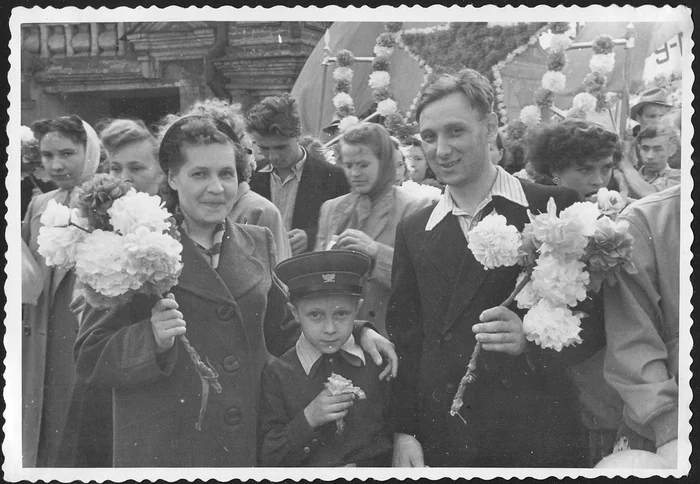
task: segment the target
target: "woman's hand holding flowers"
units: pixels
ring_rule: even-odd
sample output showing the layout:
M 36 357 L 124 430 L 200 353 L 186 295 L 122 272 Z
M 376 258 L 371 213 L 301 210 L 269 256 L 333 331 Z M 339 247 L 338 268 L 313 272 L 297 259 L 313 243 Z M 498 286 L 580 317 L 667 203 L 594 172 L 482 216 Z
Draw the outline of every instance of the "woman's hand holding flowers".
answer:
M 185 334 L 186 330 L 186 325 L 183 314 L 178 309 L 178 303 L 175 301 L 173 293 L 169 293 L 166 298 L 160 299 L 152 309 L 151 321 L 152 329 L 156 343 L 156 353 L 160 354 L 165 352 L 172 348 L 176 337 Z
M 475 325 L 471 328 L 476 335 L 477 341 L 481 343 L 484 350 L 489 351 L 503 352 L 512 356 L 518 356 L 525 350 L 527 342 L 522 322 L 518 316 L 512 311 L 502 306 L 498 306 L 484 311 L 480 316 L 481 323 Z

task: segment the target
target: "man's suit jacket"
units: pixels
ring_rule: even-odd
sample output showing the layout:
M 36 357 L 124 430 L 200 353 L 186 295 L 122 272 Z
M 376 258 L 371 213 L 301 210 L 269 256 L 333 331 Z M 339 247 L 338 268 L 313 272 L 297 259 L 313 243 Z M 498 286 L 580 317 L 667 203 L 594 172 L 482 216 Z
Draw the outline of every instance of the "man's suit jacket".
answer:
M 577 466 L 583 456 L 574 392 L 565 377 L 565 366 L 584 360 L 589 352 L 585 345 L 567 348 L 560 353 L 528 343 L 527 351 L 515 358 L 502 353 L 482 351 L 479 357 L 476 382 L 468 385 L 460 414 L 466 422 L 449 415 L 450 406 L 475 344 L 473 329 L 483 311 L 501 304 L 513 290 L 520 270 L 519 266 L 487 270 L 472 256 L 455 215 L 449 214 L 430 231 L 424 230 L 434 207 L 428 207 L 405 218 L 397 227 L 392 277 L 392 291 L 387 312 L 387 327 L 400 359 L 398 378 L 393 381 L 388 415 L 394 431 L 414 435 L 422 443 L 427 466 Z M 547 187 L 522 181 L 531 212 L 538 213 L 546 210 L 547 201 L 553 196 L 559 208 L 566 207 L 579 199 L 574 191 L 555 187 Z M 527 209 L 497 195 L 490 206 L 520 230 L 528 222 Z
M 293 212 L 292 228 L 302 229 L 307 233 L 308 239 L 307 251 L 312 251 L 315 245 L 320 207 L 325 201 L 336 198 L 349 192 L 349 184 L 342 168 L 332 165 L 324 159 L 315 157 L 312 153 L 307 151 L 307 159 L 304 165 Z M 252 175 L 250 183 L 251 189 L 271 201 L 271 194 L 270 183 L 271 173 L 257 172 Z

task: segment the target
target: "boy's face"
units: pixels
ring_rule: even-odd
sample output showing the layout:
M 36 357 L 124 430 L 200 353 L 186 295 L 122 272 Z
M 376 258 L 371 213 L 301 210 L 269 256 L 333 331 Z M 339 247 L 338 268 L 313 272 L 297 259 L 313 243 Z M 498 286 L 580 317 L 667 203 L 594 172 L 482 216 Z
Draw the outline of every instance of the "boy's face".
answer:
M 308 297 L 297 301 L 295 305 L 290 304 L 290 308 L 296 319 L 300 322 L 303 334 L 310 344 L 323 353 L 328 354 L 336 353 L 349 338 L 353 330 L 355 317 L 362 303 L 362 299 L 356 296 L 339 294 L 337 295 L 325 295 Z

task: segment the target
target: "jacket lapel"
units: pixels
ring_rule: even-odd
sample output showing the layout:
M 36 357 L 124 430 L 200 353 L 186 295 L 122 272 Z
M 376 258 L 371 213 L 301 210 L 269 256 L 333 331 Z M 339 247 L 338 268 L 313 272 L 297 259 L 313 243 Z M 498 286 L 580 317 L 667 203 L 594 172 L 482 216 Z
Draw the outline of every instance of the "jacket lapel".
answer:
M 459 272 L 459 266 L 455 261 L 462 261 L 466 251 L 466 241 L 462 233 L 455 215 L 449 214 L 438 223 L 432 230 L 427 232 L 423 246 L 423 252 L 432 263 L 443 275 L 450 285 L 453 285 L 457 280 Z
M 368 236 L 374 240 L 376 240 L 386 227 L 389 222 L 391 215 L 395 195 L 393 187 L 377 201 L 377 205 L 373 209 L 374 214 L 370 216 L 365 232 Z
M 257 285 L 263 277 L 265 269 L 260 261 L 252 255 L 255 249 L 254 241 L 243 229 L 227 220 L 227 230 L 223 242 L 218 271 L 219 275 L 230 291 L 234 299 L 238 300 Z

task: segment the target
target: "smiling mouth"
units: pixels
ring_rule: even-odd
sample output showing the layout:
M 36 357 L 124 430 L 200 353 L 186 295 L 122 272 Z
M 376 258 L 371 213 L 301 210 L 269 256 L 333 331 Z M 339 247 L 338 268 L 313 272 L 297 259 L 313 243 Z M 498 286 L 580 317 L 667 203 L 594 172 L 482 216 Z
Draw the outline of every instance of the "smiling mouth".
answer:
M 460 160 L 455 160 L 455 161 L 444 163 L 439 164 L 440 168 L 444 169 L 448 169 L 453 167 L 457 165 L 458 164 Z

